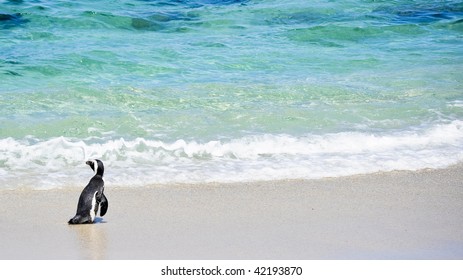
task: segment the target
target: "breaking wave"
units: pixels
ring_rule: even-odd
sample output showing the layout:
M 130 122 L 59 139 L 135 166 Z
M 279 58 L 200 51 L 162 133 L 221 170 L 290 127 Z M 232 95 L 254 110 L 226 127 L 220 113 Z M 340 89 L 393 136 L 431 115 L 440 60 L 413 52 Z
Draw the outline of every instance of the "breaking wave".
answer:
M 301 179 L 313 179 L 398 170 L 416 170 L 426 168 L 441 168 L 463 161 L 463 121 L 454 121 L 447 124 L 439 124 L 424 130 L 406 131 L 390 134 L 380 133 L 346 132 L 318 135 L 306 135 L 299 137 L 288 135 L 255 135 L 234 139 L 203 142 L 180 140 L 169 142 L 139 138 L 131 140 L 117 139 L 92 139 L 80 140 L 62 137 L 45 140 L 27 138 L 19 140 L 11 138 L 0 139 L 0 180 L 3 190 L 24 187 L 39 189 L 59 188 L 84 185 L 93 174 L 84 163 L 88 158 L 99 158 L 104 161 L 106 169 L 105 177 L 107 185 L 120 186 L 139 186 L 157 184 L 219 182 L 238 182 L 268 180 Z

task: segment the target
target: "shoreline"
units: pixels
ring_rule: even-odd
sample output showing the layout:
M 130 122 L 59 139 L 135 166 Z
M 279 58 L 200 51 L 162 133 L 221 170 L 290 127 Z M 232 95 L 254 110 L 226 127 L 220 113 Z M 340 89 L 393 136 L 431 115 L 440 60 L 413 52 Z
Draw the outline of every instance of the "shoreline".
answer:
M 463 259 L 463 164 L 443 169 L 411 171 L 399 171 L 313 180 L 266 181 L 265 182 L 192 185 L 161 185 L 131 188 L 106 186 L 105 193 L 109 201 L 108 214 L 91 225 L 68 225 L 66 221 L 74 215 L 81 188 L 41 190 L 0 190 L 0 202 L 3 206 L 0 215 L 0 259 L 236 259 L 248 260 L 253 259 Z

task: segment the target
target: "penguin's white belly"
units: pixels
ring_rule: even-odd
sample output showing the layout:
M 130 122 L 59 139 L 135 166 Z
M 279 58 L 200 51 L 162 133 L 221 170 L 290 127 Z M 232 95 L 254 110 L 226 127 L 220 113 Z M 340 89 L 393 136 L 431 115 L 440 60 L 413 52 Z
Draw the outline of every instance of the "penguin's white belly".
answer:
M 96 202 L 96 196 L 97 192 L 95 192 L 92 198 L 92 203 L 90 211 L 91 222 L 93 222 L 95 218 L 96 214 L 95 212 Z

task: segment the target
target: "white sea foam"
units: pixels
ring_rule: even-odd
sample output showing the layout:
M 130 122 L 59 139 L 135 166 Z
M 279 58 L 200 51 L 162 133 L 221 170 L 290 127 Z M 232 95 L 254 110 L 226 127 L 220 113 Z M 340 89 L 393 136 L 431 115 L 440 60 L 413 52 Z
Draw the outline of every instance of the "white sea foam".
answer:
M 351 175 L 394 170 L 416 170 L 424 168 L 441 168 L 463 161 L 463 121 L 454 121 L 447 124 L 440 124 L 421 131 L 408 131 L 389 134 L 382 133 L 377 134 L 354 132 L 345 132 L 321 135 L 307 135 L 300 137 L 285 135 L 258 135 L 228 140 L 201 142 L 180 140 L 168 143 L 156 140 L 138 139 L 127 141 L 123 139 L 105 140 L 75 140 L 62 137 L 41 141 L 30 138 L 19 140 L 8 138 L 0 140 L 0 178 L 1 188 L 9 188 L 28 187 L 42 189 L 84 184 L 93 173 L 84 164 L 85 160 L 98 157 L 104 161 L 106 168 L 106 181 L 108 185 L 125 186 L 135 186 L 164 183 L 238 182 L 243 181 L 290 179 L 310 179 Z

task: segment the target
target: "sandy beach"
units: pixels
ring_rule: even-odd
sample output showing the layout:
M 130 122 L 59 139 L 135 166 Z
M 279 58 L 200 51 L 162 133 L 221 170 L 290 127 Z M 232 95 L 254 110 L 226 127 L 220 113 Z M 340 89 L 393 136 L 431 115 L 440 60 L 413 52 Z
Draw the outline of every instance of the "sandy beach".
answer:
M 105 191 L 110 204 L 107 215 L 91 225 L 68 226 L 67 221 L 74 215 L 80 188 L 45 190 L 30 190 L 0 191 L 0 259 L 229 259 L 463 259 L 463 166 L 459 165 L 447 169 L 412 172 L 396 172 L 309 181 L 280 181 L 238 184 L 176 185 L 136 188 L 117 188 L 107 185 Z

